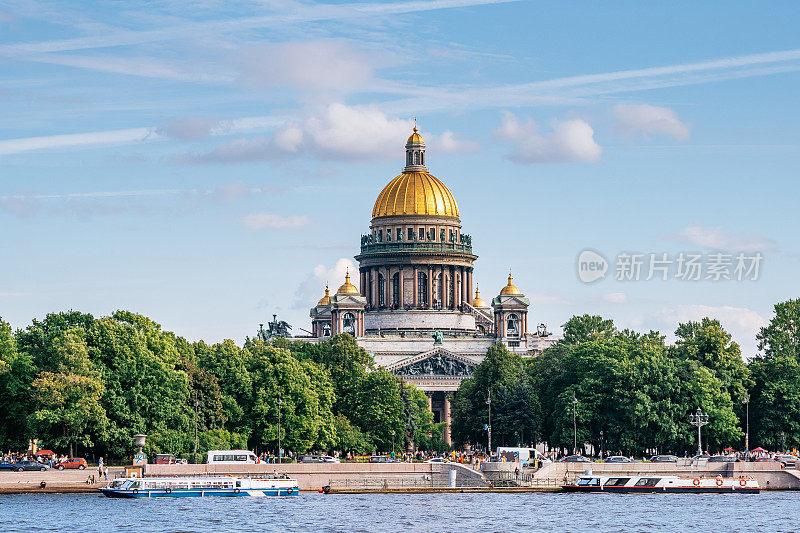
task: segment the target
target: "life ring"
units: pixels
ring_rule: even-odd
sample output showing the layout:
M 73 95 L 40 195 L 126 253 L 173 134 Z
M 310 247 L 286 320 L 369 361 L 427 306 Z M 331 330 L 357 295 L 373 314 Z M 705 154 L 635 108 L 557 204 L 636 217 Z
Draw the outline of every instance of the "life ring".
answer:
M 293 494 L 293 487 L 292 489 L 291 487 L 287 489 L 287 495 L 289 495 Z
M 693 482 L 694 486 L 699 486 L 700 484 L 700 479 L 698 478 L 694 478 Z
M 719 488 L 720 487 L 723 485 L 723 479 L 721 478 L 717 478 L 716 480 L 716 484 Z
M 172 488 L 171 487 L 167 487 L 165 490 L 166 493 L 169 494 L 172 492 Z
M 235 488 L 234 491 L 235 494 L 239 494 L 240 493 L 240 489 L 239 488 Z
M 745 487 L 747 483 L 746 479 L 744 478 L 740 478 L 739 483 L 739 484 L 741 487 Z
M 139 489 L 137 488 L 135 488 L 132 490 L 133 494 L 137 494 L 139 493 Z

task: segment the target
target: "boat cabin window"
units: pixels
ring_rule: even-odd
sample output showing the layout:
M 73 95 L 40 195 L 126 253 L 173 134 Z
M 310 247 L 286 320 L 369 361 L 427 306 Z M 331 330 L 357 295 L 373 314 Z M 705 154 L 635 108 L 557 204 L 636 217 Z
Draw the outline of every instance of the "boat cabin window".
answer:
M 642 478 L 636 482 L 634 486 L 641 487 L 654 487 L 660 480 L 660 478 Z
M 236 481 L 236 487 L 240 487 L 242 486 L 241 481 Z
M 577 485 L 580 486 L 599 486 L 600 482 L 600 479 L 596 477 L 591 477 L 593 478 L 580 478 L 578 481 Z
M 607 482 L 606 482 L 604 486 L 622 486 L 626 485 L 630 478 L 609 478 Z

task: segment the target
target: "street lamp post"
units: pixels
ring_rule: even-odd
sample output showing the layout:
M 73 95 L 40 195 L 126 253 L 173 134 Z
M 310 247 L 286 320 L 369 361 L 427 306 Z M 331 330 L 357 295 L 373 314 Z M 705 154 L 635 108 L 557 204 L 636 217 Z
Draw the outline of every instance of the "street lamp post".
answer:
M 491 414 L 491 392 L 489 391 L 486 402 L 488 406 L 488 424 L 487 428 L 488 440 L 488 448 L 489 456 L 491 459 L 492 443 L 492 437 Z
M 396 456 L 395 455 L 395 435 L 396 433 L 394 429 L 392 431 L 392 457 Z
M 281 406 L 282 402 L 281 398 L 277 398 L 278 412 L 278 447 L 279 463 L 283 464 L 282 463 L 282 459 L 281 436 Z
M 573 391 L 573 414 L 574 436 L 574 442 L 573 453 L 577 455 L 577 430 L 576 413 L 576 409 L 578 401 Z
M 701 434 L 701 427 L 709 423 L 709 415 L 703 412 L 699 406 L 695 413 L 689 415 L 690 423 L 697 426 L 698 430 L 698 456 L 702 455 Z
M 600 430 L 600 434 L 599 432 L 600 438 L 600 454 L 599 454 L 601 461 L 603 458 L 603 437 L 604 435 L 603 430 Z
M 746 458 L 749 451 L 749 404 L 750 398 L 748 393 L 745 393 L 744 397 L 743 397 L 742 401 L 746 406 L 746 429 L 745 442 L 745 446 Z

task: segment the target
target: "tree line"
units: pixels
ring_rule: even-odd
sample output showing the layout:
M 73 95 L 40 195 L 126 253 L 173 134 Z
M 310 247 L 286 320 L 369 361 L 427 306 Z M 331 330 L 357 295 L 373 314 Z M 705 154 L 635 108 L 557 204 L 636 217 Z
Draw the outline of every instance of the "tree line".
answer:
M 260 452 L 277 453 L 280 415 L 280 440 L 283 448 L 300 454 L 311 450 L 365 453 L 413 445 L 425 449 L 444 449 L 441 439 L 443 424 L 434 424 L 424 393 L 374 365 L 372 357 L 345 334 L 317 344 L 280 339 L 267 343 L 249 338 L 241 347 L 230 341 L 209 345 L 201 341 L 192 343 L 167 331 L 146 317 L 123 310 L 102 318 L 73 311 L 51 314 L 16 332 L 0 318 L 0 449 L 25 451 L 31 438 L 62 453 L 125 458 L 133 452 L 132 437 L 138 433 L 148 434 L 146 452 L 191 457 L 194 448 L 196 420 L 199 453 L 212 449 L 246 448 Z
M 617 329 L 611 320 L 589 315 L 572 317 L 564 326 L 564 337 L 535 358 L 522 358 L 497 345 L 491 349 L 472 377 L 463 381 L 453 400 L 453 435 L 455 444 L 483 444 L 487 442 L 488 398 L 491 390 L 493 444 L 504 445 L 544 442 L 552 448 L 572 452 L 576 426 L 578 447 L 587 442 L 598 449 L 639 455 L 652 452 L 681 454 L 697 449 L 697 428 L 689 423 L 689 415 L 699 407 L 710 416 L 708 425 L 703 428 L 703 449 L 718 452 L 729 446 L 742 451 L 749 409 L 750 447 L 781 449 L 800 447 L 800 299 L 775 304 L 773 319 L 756 335 L 760 352 L 745 362 L 739 346 L 717 320 L 708 319 L 678 324 L 675 343 L 668 345 L 659 332 L 640 333 Z

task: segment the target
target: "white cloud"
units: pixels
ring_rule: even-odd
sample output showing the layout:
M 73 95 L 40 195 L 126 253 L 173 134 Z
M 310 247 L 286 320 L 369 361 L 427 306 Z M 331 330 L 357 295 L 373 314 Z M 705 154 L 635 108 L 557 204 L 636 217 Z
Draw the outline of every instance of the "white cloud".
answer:
M 626 293 L 622 292 L 617 292 L 613 293 L 608 293 L 601 296 L 602 300 L 609 303 L 621 304 L 627 302 L 627 297 Z
M 438 153 L 476 152 L 480 150 L 480 145 L 476 142 L 462 139 L 450 130 L 446 130 L 439 135 L 432 135 L 427 143 L 432 151 Z
M 767 324 L 767 320 L 752 309 L 728 306 L 688 305 L 679 305 L 672 308 L 664 308 L 656 317 L 658 321 L 664 324 L 674 332 L 678 323 L 684 323 L 690 321 L 698 321 L 705 317 L 719 320 L 724 329 L 731 334 L 733 338 L 742 348 L 743 356 L 749 357 L 758 352 L 755 338 L 758 331 Z M 669 336 L 674 339 L 673 335 Z
M 599 162 L 602 149 L 594 140 L 594 131 L 585 121 L 578 119 L 554 122 L 552 133 L 539 133 L 537 124 L 530 118 L 520 119 L 513 114 L 506 111 L 503 115 L 501 125 L 495 132 L 497 137 L 512 144 L 512 149 L 507 157 L 515 163 L 526 164 L 544 162 Z
M 649 105 L 620 105 L 615 106 L 614 111 L 617 129 L 624 135 L 630 137 L 643 137 L 648 138 L 655 135 L 663 135 L 681 141 L 687 141 L 690 136 L 689 127 L 679 119 L 675 111 L 667 108 Z
M 253 48 L 238 52 L 240 56 L 243 70 L 240 80 L 246 86 L 259 88 L 282 87 L 290 87 L 308 91 L 349 91 L 363 88 L 372 78 L 372 68 L 368 57 L 348 41 L 334 40 L 321 40 L 280 43 Z
M 220 127 L 220 121 L 212 118 L 194 116 L 196 117 L 181 117 L 169 119 L 160 127 L 156 130 L 160 133 L 173 138 L 181 140 L 193 141 L 203 139 L 209 136 L 211 132 Z
M 295 155 L 307 155 L 330 160 L 361 160 L 387 157 L 402 158 L 402 146 L 412 127 L 412 121 L 390 118 L 373 106 L 349 106 L 335 102 L 324 108 L 315 116 L 311 116 L 299 122 L 287 122 L 273 137 L 263 136 L 236 139 L 222 143 L 209 153 L 185 156 L 182 160 L 190 162 L 237 162 L 269 160 Z
M 245 216 L 241 218 L 243 224 L 246 228 L 255 230 L 264 229 L 284 229 L 301 227 L 310 224 L 311 220 L 305 215 L 297 215 L 285 217 L 270 213 L 258 213 Z
M 333 267 L 328 267 L 322 264 L 317 265 L 302 283 L 298 287 L 295 292 L 295 301 L 291 307 L 297 309 L 308 308 L 315 304 L 324 293 L 324 289 L 327 283 L 333 294 L 340 285 L 344 283 L 346 273 L 349 271 L 351 275 L 351 283 L 358 287 L 359 283 L 358 269 L 353 260 L 346 258 L 339 258 Z
M 713 250 L 722 250 L 747 252 L 776 250 L 776 241 L 764 236 L 743 234 L 736 235 L 719 226 L 714 227 L 694 225 L 685 227 L 679 234 L 664 235 L 664 239 L 679 241 L 690 245 Z

